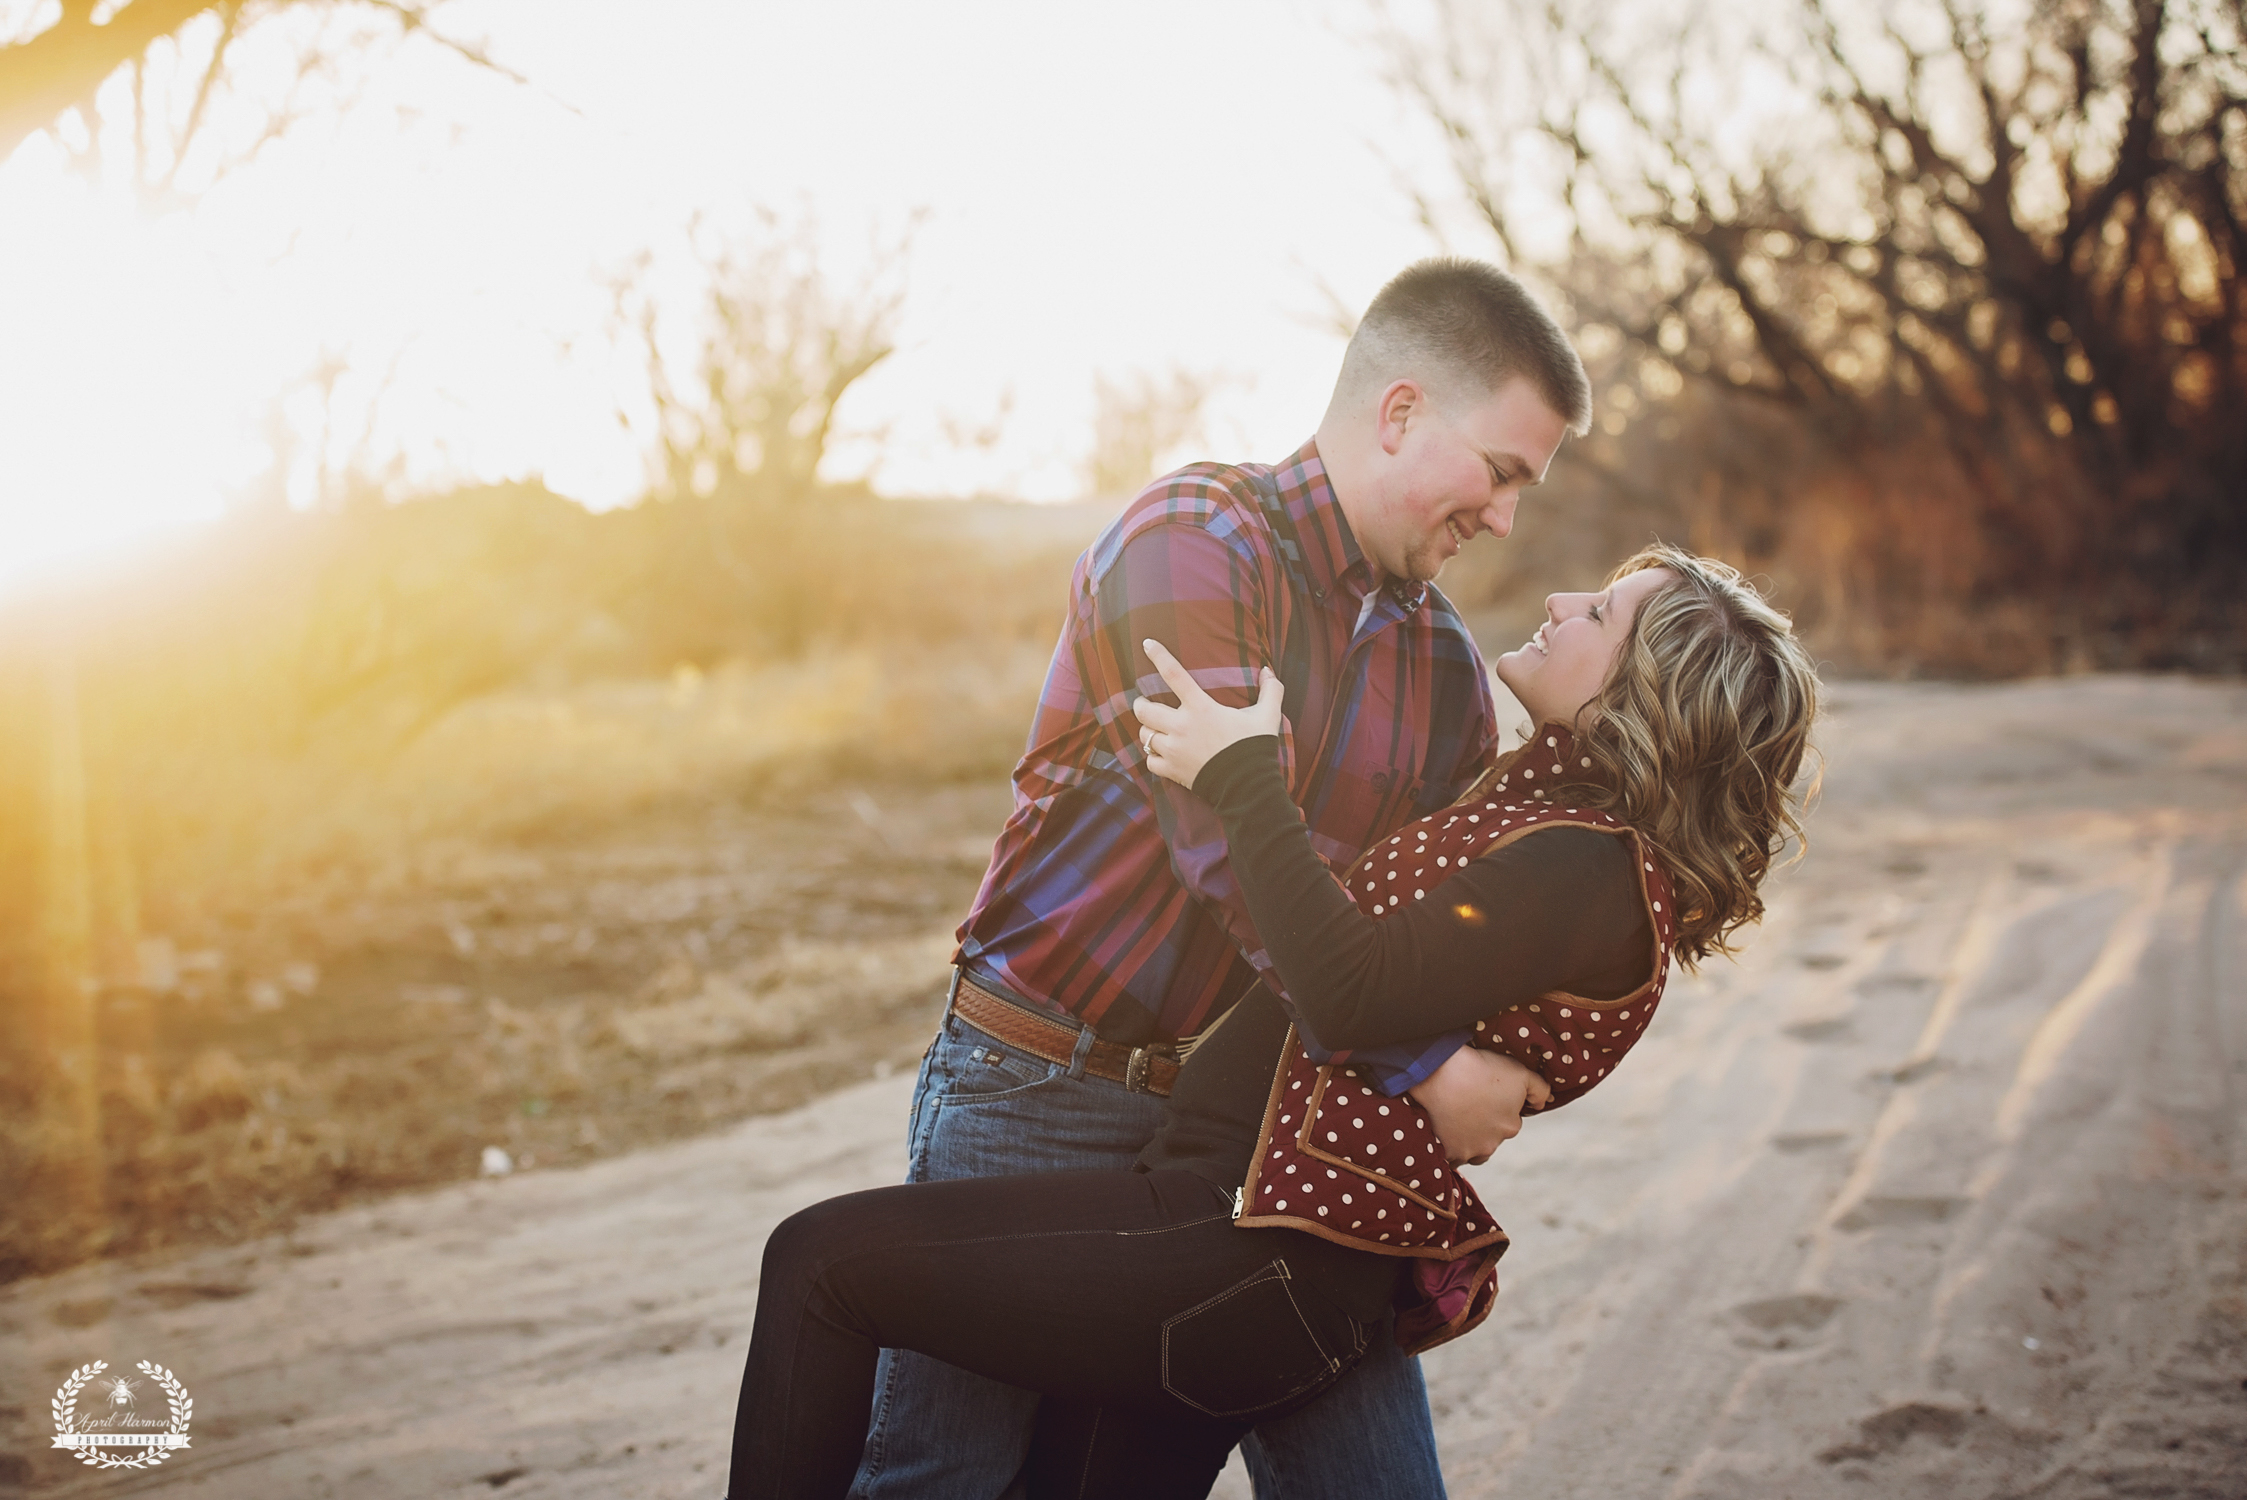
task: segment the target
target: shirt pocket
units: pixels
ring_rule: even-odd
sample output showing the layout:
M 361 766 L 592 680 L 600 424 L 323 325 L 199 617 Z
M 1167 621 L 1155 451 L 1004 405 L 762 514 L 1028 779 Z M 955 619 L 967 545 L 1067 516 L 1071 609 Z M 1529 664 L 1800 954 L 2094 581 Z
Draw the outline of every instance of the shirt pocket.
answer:
M 1430 810 L 1421 804 L 1431 794 L 1429 781 L 1383 760 L 1346 760 L 1330 770 L 1311 823 L 1324 855 L 1339 862 L 1354 859 L 1365 849 Z

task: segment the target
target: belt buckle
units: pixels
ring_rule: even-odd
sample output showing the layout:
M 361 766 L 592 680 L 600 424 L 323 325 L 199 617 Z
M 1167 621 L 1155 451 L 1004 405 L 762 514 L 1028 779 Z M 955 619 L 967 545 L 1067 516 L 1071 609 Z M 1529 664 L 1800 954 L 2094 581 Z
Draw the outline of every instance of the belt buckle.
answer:
M 1167 1044 L 1150 1044 L 1131 1048 L 1126 1061 L 1123 1082 L 1127 1091 L 1137 1093 L 1152 1092 L 1148 1082 L 1152 1061 L 1157 1057 L 1175 1057 L 1174 1050 Z

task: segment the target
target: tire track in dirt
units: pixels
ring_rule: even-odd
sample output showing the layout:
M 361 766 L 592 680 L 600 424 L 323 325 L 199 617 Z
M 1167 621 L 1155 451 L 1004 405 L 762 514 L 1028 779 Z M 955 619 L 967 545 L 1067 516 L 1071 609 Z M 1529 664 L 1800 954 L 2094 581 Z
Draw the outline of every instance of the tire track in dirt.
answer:
M 1924 1493 L 1958 1497 L 2103 1493 L 2087 1475 L 2130 1473 L 2153 1494 L 2214 1497 L 2241 1494 L 2247 1367 L 2236 1281 L 2247 997 L 2239 981 L 2237 871 L 2247 852 L 2247 719 L 2238 690 L 2108 680 L 1985 692 L 1850 688 L 1826 737 L 1833 777 L 1810 861 L 1774 885 L 1772 912 L 1745 963 L 1682 986 L 1664 1025 L 1582 1119 L 1539 1122 L 1487 1198 L 1517 1238 L 1489 1345 L 1441 1351 L 1429 1361 L 1453 1495 L 1656 1493 L 1684 1500 Z M 2123 725 L 2134 745 L 2112 755 L 2085 724 Z M 1559 1233 L 1509 1203 L 1561 1203 Z

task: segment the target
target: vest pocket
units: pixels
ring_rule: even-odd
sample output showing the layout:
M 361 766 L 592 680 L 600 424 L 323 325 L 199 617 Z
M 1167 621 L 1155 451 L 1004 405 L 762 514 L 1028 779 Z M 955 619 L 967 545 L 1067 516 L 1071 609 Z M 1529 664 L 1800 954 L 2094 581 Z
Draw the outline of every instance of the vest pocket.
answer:
M 1168 1394 L 1197 1410 L 1220 1418 L 1252 1418 L 1267 1414 L 1325 1386 L 1358 1358 L 1365 1346 L 1365 1329 L 1315 1292 L 1300 1300 L 1285 1260 L 1276 1259 L 1242 1281 L 1165 1321 L 1162 1336 L 1163 1385 Z

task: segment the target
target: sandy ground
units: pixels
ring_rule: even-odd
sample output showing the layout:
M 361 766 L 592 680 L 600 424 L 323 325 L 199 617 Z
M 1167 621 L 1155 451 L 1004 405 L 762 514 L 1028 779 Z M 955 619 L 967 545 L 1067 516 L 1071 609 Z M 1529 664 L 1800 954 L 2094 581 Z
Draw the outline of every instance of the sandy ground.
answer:
M 678 796 L 604 817 L 577 816 L 526 834 L 399 840 L 407 869 L 333 867 L 319 879 L 243 892 L 172 987 L 108 984 L 95 1002 L 107 1177 L 95 1178 L 80 1155 L 22 1181 L 9 1169 L 55 1142 L 25 1106 L 36 1094 L 0 1035 L 0 1248 L 0 1284 L 106 1255 L 183 1249 L 287 1233 L 300 1217 L 476 1177 L 487 1147 L 538 1170 L 581 1165 L 773 1114 L 917 1061 L 940 1006 L 955 925 L 979 884 L 1010 799 L 1004 777 L 829 783 L 746 796 L 723 778 L 676 777 Z M 265 977 L 302 974 L 303 993 Z
M 1533 1125 L 1477 1176 L 1515 1240 L 1497 1313 L 1483 1329 L 1426 1362 L 1454 1496 L 1945 1497 L 2242 1496 L 2247 1481 L 2247 687 L 2111 678 L 1985 688 L 1843 686 L 1824 738 L 1831 769 L 1810 860 L 1771 885 L 1771 915 L 1745 956 L 1678 987 L 1625 1070 L 1579 1106 Z M 307 1220 L 287 1237 L 96 1264 L 0 1290 L 0 1491 L 63 1496 L 717 1496 L 762 1236 L 777 1218 L 816 1197 L 896 1177 L 909 1079 L 900 1073 L 705 1137 L 575 1168 L 460 1185 Z M 98 1473 L 49 1448 L 49 1395 L 76 1365 L 148 1358 L 174 1369 L 195 1397 L 194 1446 L 150 1473 Z

